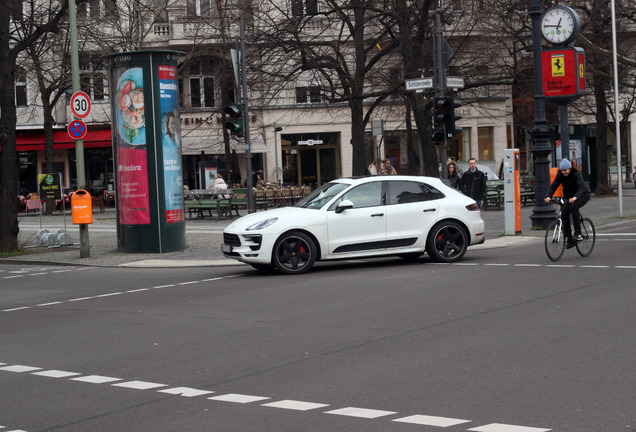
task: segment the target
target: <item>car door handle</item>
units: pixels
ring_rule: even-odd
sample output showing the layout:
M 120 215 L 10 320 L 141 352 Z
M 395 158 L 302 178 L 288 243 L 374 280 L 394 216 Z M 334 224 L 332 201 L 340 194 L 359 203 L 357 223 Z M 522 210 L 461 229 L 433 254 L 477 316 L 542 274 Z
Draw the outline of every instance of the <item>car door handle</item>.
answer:
M 371 217 L 381 217 L 385 215 L 382 213 L 374 213 L 376 214 L 371 214 Z
M 423 212 L 434 212 L 435 210 L 434 208 L 430 208 L 428 209 L 424 209 Z

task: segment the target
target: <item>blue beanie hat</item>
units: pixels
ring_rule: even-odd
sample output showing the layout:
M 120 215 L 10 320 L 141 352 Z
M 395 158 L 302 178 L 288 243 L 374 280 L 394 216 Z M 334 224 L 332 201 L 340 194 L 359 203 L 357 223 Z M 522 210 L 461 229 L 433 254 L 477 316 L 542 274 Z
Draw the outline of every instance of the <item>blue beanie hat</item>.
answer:
M 570 169 L 573 167 L 568 159 L 562 159 L 562 160 L 560 164 L 560 170 L 565 170 Z

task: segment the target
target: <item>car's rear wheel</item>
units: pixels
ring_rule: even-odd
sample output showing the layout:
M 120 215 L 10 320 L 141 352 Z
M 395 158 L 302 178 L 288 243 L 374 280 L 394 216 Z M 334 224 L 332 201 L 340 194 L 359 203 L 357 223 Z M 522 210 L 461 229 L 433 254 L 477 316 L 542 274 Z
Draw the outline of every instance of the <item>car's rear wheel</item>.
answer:
M 466 252 L 469 242 L 468 235 L 462 226 L 455 222 L 449 221 L 445 221 L 439 223 L 433 227 L 429 234 L 427 241 L 427 245 L 426 249 L 427 253 L 432 260 L 438 262 L 455 262 L 460 260 Z
M 288 274 L 301 274 L 311 269 L 317 257 L 317 248 L 313 240 L 307 235 L 298 231 L 292 231 L 282 235 L 277 241 L 274 247 L 273 254 L 273 262 L 276 268 L 283 273 Z

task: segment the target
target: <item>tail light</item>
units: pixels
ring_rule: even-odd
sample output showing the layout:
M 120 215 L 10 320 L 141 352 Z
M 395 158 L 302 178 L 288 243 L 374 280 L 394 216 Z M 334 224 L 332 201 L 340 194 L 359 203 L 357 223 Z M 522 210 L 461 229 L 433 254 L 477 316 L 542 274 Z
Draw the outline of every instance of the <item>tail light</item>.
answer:
M 467 204 L 466 209 L 469 211 L 478 211 L 480 210 L 478 205 L 476 204 L 478 203 L 473 203 L 468 205 Z

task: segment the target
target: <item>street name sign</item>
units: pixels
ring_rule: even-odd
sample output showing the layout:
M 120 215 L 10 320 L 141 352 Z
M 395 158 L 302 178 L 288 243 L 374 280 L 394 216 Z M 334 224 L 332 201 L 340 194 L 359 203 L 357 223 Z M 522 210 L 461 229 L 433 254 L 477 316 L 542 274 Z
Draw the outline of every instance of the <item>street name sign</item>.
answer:
M 416 90 L 427 89 L 433 88 L 433 78 L 421 78 L 419 79 L 411 79 L 405 81 L 405 89 L 408 91 Z
M 447 77 L 446 80 L 446 84 L 447 88 L 459 89 L 463 89 L 464 87 L 464 80 L 463 78 L 453 77 Z

